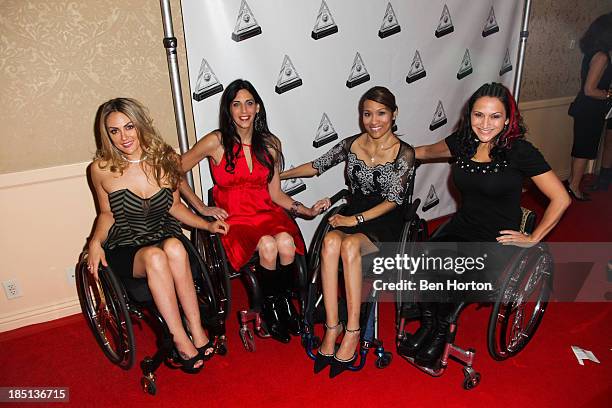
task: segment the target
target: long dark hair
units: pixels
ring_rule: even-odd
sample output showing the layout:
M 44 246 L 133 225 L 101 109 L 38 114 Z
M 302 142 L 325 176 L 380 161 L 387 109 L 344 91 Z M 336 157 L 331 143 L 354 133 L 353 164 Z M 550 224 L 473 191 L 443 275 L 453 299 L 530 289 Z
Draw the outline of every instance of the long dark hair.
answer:
M 600 51 L 607 53 L 612 50 L 612 13 L 607 13 L 596 18 L 579 41 L 581 51 L 587 56 L 591 56 Z
M 500 133 L 493 138 L 490 156 L 493 160 L 500 160 L 505 156 L 505 152 L 511 148 L 513 142 L 518 139 L 524 138 L 526 132 L 526 128 L 515 101 L 508 88 L 499 83 L 492 82 L 482 85 L 470 98 L 466 104 L 463 113 L 456 130 L 462 151 L 461 155 L 471 158 L 476 152 L 479 140 L 472 129 L 471 122 L 471 115 L 474 104 L 480 97 L 494 97 L 501 101 L 504 106 L 508 123 Z
M 238 79 L 230 83 L 223 93 L 220 102 L 219 125 L 219 130 L 221 133 L 225 159 L 226 159 L 225 170 L 230 173 L 234 173 L 237 154 L 236 146 L 241 146 L 242 144 L 240 137 L 237 132 L 231 114 L 231 104 L 240 90 L 246 90 L 253 96 L 255 103 L 259 105 L 259 111 L 256 115 L 254 121 L 254 126 L 251 144 L 251 151 L 255 156 L 257 160 L 269 170 L 268 179 L 269 183 L 274 176 L 275 166 L 282 170 L 284 166 L 284 158 L 280 149 L 280 144 L 278 140 L 271 132 L 268 127 L 265 107 L 262 99 L 253 86 L 249 81 L 242 79 Z M 270 154 L 272 150 L 276 153 L 274 155 Z

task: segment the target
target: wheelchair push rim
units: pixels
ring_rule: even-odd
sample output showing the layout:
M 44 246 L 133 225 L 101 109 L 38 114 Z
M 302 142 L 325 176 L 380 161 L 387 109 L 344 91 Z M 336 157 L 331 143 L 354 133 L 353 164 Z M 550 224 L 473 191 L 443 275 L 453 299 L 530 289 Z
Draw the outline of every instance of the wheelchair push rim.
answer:
M 488 335 L 488 346 L 491 356 L 497 360 L 503 360 L 513 356 L 522 351 L 533 337 L 543 317 L 552 290 L 553 270 L 553 264 L 552 257 L 543 246 L 537 246 L 525 250 L 512 265 L 509 273 L 502 287 L 497 300 L 493 307 L 489 322 Z
M 127 370 L 133 365 L 135 357 L 134 337 L 132 324 L 126 303 L 124 291 L 114 275 L 106 268 L 99 268 L 99 283 L 94 279 L 87 269 L 87 264 L 85 259 L 80 262 L 76 272 L 76 285 L 82 311 L 97 342 L 108 359 L 113 363 Z

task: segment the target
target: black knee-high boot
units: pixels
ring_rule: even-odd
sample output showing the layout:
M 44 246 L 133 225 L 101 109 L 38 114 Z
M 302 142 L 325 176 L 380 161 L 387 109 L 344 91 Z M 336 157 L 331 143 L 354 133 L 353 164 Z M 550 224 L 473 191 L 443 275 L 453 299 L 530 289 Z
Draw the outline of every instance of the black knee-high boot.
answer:
M 287 265 L 280 265 L 279 276 L 279 280 L 282 284 L 282 290 L 279 296 L 281 320 L 285 323 L 290 334 L 296 336 L 301 334 L 301 324 L 300 317 L 292 301 L 292 297 L 291 295 L 294 281 L 295 263 Z
M 442 355 L 447 342 L 449 331 L 451 314 L 456 305 L 449 303 L 439 303 L 436 315 L 437 327 L 430 343 L 422 348 L 415 356 L 415 361 L 418 365 L 431 368 L 435 368 Z
M 437 327 L 437 321 L 436 317 L 437 303 L 431 303 L 423 302 L 418 305 L 421 312 L 420 326 L 415 333 L 405 338 L 398 346 L 398 353 L 407 357 L 414 357 L 419 350 L 430 343 Z
M 281 342 L 286 343 L 290 342 L 290 336 L 287 328 L 282 318 L 283 298 L 280 294 L 280 286 L 278 280 L 278 275 L 277 271 L 268 269 L 258 264 L 256 269 L 261 286 L 264 299 L 262 307 L 262 314 L 272 338 Z

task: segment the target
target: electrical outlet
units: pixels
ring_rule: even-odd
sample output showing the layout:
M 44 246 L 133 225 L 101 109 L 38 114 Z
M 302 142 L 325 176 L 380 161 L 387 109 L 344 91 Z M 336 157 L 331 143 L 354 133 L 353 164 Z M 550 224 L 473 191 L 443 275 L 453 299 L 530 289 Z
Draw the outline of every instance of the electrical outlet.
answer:
M 74 266 L 70 266 L 65 268 L 66 278 L 67 282 L 70 284 L 75 284 L 75 268 Z
M 5 292 L 7 299 L 13 299 L 22 296 L 20 288 L 16 279 L 11 279 L 2 282 Z

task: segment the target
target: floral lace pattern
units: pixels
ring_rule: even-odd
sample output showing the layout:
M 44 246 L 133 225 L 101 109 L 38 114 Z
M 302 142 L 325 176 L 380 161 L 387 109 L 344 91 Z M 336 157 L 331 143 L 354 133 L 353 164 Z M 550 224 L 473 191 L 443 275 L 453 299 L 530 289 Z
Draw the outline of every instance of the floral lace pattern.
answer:
M 406 143 L 402 143 L 395 161 L 373 166 L 369 166 L 354 153 L 350 151 L 350 146 L 357 136 L 342 140 L 325 154 L 314 161 L 311 165 L 318 171 L 319 175 L 341 162 L 347 161 L 346 171 L 352 195 L 358 192 L 364 195 L 379 195 L 391 202 L 401 205 L 404 200 L 408 183 L 412 178 L 414 171 L 414 149 Z

